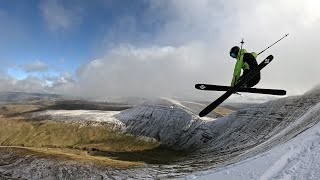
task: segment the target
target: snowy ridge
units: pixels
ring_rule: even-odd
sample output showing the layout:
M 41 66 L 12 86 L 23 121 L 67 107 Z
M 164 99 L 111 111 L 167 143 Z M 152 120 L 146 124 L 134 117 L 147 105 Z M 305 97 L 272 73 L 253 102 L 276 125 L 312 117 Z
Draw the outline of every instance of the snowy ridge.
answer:
M 159 99 L 124 111 L 114 116 L 124 123 L 128 132 L 138 135 L 141 135 L 155 138 L 159 140 L 164 144 L 176 149 L 182 149 L 190 147 L 190 145 L 194 145 L 196 147 L 197 141 L 188 141 L 193 139 L 191 139 L 186 136 L 192 137 L 192 132 L 197 130 L 196 129 L 204 122 L 199 119 L 194 119 L 195 115 L 194 114 L 176 106 L 174 108 L 170 107 L 174 104 L 163 99 Z
M 180 102 L 176 100 L 167 98 L 163 98 L 163 99 L 169 101 L 167 102 L 171 102 L 174 105 L 179 107 L 180 108 L 184 110 L 190 114 L 191 114 L 193 119 L 198 119 L 200 118 L 202 120 L 213 120 L 213 118 L 207 117 L 199 117 L 197 113 L 203 108 L 205 107 L 202 104 L 198 103 L 191 102 L 187 102 L 189 105 L 190 106 L 190 104 L 194 104 L 193 105 L 192 107 L 186 107 L 188 106 L 184 105 Z M 216 113 L 212 112 L 211 115 Z M 172 108 L 174 108 L 174 106 L 169 107 Z

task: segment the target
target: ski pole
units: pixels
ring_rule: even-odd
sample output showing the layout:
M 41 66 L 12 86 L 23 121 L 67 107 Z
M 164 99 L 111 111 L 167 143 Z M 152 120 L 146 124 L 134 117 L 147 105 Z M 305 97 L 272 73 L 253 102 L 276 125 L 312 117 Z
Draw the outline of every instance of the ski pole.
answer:
M 240 43 L 241 43 L 241 47 L 238 53 L 239 54 L 240 53 L 241 55 L 241 51 L 243 47 L 244 41 L 243 37 L 242 40 Z
M 289 33 L 287 34 L 277 41 L 265 49 L 256 55 L 259 55 L 271 47 L 276 44 L 283 39 L 289 35 Z
M 241 49 L 240 47 L 241 50 L 244 43 L 243 39 L 244 41 L 243 37 L 241 43 L 240 41 L 241 45 Z

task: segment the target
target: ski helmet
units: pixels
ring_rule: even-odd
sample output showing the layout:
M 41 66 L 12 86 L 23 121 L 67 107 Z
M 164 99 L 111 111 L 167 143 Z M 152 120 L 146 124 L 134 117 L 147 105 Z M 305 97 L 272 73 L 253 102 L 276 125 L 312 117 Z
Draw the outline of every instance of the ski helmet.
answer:
M 230 52 L 230 56 L 234 58 L 236 58 L 238 55 L 240 48 L 237 46 L 235 46 L 231 48 Z

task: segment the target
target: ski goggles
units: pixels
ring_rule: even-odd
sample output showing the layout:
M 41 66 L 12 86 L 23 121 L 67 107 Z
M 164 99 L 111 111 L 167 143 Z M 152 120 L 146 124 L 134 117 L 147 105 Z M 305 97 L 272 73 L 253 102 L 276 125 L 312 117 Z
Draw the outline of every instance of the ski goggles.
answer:
M 234 58 L 238 57 L 237 56 L 236 54 L 232 52 L 231 54 L 230 52 L 230 56 Z

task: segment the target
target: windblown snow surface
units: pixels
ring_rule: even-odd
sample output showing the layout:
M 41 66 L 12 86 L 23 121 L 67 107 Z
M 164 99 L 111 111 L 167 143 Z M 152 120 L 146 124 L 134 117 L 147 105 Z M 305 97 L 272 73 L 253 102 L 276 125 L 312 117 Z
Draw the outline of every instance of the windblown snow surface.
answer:
M 187 178 L 189 179 L 227 179 L 231 180 L 246 179 L 259 179 L 263 180 L 272 179 L 313 179 L 315 180 L 320 178 L 320 125 L 319 123 L 298 135 L 296 137 L 285 143 L 277 146 L 273 149 L 269 151 L 247 159 L 238 163 L 234 164 L 211 171 L 199 172 Z M 319 103 L 301 118 L 301 121 L 311 116 L 318 111 L 319 113 L 320 103 Z
M 90 169 L 80 172 L 75 172 L 74 168 L 67 168 L 69 173 L 77 173 L 77 177 L 82 177 L 81 172 L 86 172 L 85 177 L 103 177 L 107 179 L 165 179 L 169 178 L 186 179 L 306 179 L 320 179 L 320 123 L 320 88 L 305 93 L 303 96 L 288 97 L 253 106 L 249 108 L 243 109 L 221 118 L 214 113 L 208 118 L 201 118 L 197 115 L 204 106 L 197 103 L 178 101 L 167 99 L 154 100 L 120 112 L 105 114 L 99 111 L 82 111 L 66 112 L 46 111 L 42 115 L 62 118 L 66 121 L 91 121 L 110 122 L 121 130 L 135 135 L 148 137 L 157 139 L 164 145 L 173 149 L 189 151 L 189 155 L 172 163 L 164 165 L 158 165 L 150 164 L 132 169 L 110 169 L 102 171 Z M 37 171 L 34 165 L 30 170 L 37 172 L 32 179 L 42 179 L 41 170 L 48 167 L 39 167 Z M 63 174 L 63 170 L 51 167 L 53 172 Z M 18 167 L 13 174 L 19 174 Z M 23 168 L 26 172 L 28 168 L 26 164 Z M 76 118 L 73 113 L 77 114 Z

